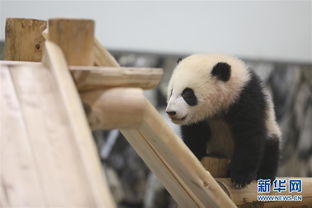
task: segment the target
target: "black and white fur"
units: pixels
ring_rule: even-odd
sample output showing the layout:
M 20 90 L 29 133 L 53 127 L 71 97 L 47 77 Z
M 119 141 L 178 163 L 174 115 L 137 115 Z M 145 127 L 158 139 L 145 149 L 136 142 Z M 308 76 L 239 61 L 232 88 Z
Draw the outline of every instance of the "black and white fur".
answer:
M 257 178 L 267 178 L 273 180 L 276 176 L 279 157 L 279 141 L 281 137 L 281 133 L 275 119 L 274 107 L 270 96 L 264 88 L 261 82 L 256 74 L 248 69 L 242 61 L 236 58 L 229 56 L 217 54 L 196 54 L 188 57 L 180 61 L 174 71 L 168 86 L 168 103 L 166 111 L 174 123 L 181 125 L 182 137 L 186 144 L 199 160 L 206 155 L 218 155 L 231 158 L 230 169 L 230 176 L 236 188 L 241 188 L 248 184 L 253 180 Z

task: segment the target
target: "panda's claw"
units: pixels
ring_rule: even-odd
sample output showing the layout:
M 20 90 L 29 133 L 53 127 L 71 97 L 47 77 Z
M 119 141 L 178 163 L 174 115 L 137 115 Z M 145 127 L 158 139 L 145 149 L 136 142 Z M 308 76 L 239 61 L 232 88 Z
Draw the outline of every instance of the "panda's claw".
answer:
M 234 188 L 239 189 L 243 188 L 249 184 L 251 183 L 251 181 L 255 179 L 255 174 L 238 175 L 232 174 L 231 176 L 231 180 Z

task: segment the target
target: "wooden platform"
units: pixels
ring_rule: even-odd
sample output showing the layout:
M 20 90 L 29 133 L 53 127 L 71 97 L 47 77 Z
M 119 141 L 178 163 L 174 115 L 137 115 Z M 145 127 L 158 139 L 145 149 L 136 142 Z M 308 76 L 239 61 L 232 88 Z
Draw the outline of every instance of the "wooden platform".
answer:
M 106 183 L 104 175 L 81 104 L 80 99 L 71 76 L 68 71 L 58 71 L 52 67 L 48 68 L 40 64 L 19 64 L 0 62 L 0 147 L 0 183 L 0 207 L 82 207 L 115 207 Z

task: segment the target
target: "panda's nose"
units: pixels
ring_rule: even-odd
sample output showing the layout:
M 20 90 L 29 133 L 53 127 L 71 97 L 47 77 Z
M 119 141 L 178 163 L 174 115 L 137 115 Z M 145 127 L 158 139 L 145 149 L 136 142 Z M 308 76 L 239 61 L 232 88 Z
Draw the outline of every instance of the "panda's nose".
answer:
M 172 116 L 176 115 L 176 111 L 166 111 L 169 116 Z

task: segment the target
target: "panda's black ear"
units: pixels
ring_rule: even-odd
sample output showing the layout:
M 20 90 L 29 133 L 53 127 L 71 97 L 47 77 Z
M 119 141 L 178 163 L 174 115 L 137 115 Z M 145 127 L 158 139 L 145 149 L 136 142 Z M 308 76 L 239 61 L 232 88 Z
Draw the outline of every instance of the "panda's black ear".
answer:
M 179 57 L 177 61 L 178 64 L 183 58 L 181 57 Z
M 231 66 L 228 64 L 224 62 L 220 62 L 216 64 L 213 68 L 211 73 L 212 75 L 217 77 L 220 80 L 225 82 L 229 80 L 230 79 L 231 71 Z

